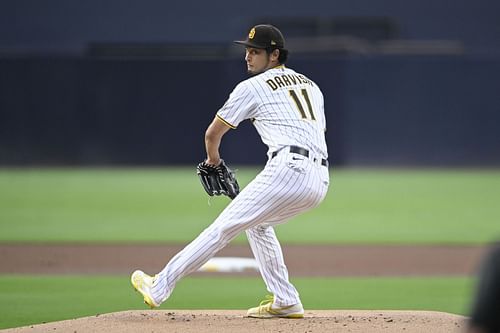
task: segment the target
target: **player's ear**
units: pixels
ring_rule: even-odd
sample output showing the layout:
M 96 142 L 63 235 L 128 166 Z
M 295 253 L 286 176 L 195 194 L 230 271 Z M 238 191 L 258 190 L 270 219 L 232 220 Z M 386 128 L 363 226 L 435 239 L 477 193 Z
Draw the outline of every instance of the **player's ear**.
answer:
M 280 51 L 279 49 L 274 49 L 271 53 L 271 60 L 273 61 L 277 61 L 279 57 Z

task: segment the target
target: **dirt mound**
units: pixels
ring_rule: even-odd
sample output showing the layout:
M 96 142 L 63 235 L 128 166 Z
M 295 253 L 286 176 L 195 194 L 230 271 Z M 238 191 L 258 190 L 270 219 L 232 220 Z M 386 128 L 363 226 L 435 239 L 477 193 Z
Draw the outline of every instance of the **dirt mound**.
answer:
M 342 310 L 314 310 L 306 311 L 305 319 L 271 319 L 265 320 L 248 318 L 244 318 L 245 310 L 155 310 L 153 311 L 126 311 L 38 325 L 9 329 L 1 332 L 142 332 L 216 333 L 233 332 L 247 332 L 251 333 L 262 332 L 319 332 L 361 332 L 365 333 L 378 332 L 390 333 L 395 332 L 419 333 L 423 332 L 434 333 L 454 333 L 463 332 L 467 318 L 457 315 L 439 312 L 419 311 L 386 311 Z

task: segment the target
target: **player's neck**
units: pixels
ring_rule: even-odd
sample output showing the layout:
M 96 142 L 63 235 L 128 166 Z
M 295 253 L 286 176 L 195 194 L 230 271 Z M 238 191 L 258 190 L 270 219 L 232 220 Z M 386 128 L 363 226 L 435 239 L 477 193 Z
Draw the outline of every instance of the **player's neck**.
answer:
M 272 69 L 283 69 L 284 67 L 284 65 L 277 62 L 273 62 L 268 65 L 264 71 L 266 71 Z

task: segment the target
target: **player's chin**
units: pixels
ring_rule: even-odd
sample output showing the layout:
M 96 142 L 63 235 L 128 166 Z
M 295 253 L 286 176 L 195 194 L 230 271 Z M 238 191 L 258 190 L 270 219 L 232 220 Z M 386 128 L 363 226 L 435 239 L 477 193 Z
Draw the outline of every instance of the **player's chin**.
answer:
M 256 70 L 252 67 L 248 66 L 247 69 L 248 74 L 251 75 L 255 75 L 260 73 L 262 71 L 258 71 Z

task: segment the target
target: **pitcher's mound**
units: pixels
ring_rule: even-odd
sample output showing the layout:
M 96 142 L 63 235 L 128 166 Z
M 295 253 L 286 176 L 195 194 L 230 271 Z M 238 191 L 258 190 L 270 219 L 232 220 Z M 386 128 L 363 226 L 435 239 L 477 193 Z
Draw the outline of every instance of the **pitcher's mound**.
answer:
M 127 311 L 24 327 L 6 330 L 5 332 L 152 332 L 212 333 L 231 332 L 247 332 L 251 333 L 264 332 L 319 332 L 360 332 L 367 333 L 374 332 L 441 333 L 463 332 L 466 322 L 466 318 L 461 316 L 447 313 L 424 311 L 387 311 L 343 310 L 307 310 L 304 319 L 260 319 L 244 318 L 245 310 L 147 310 L 145 311 Z

